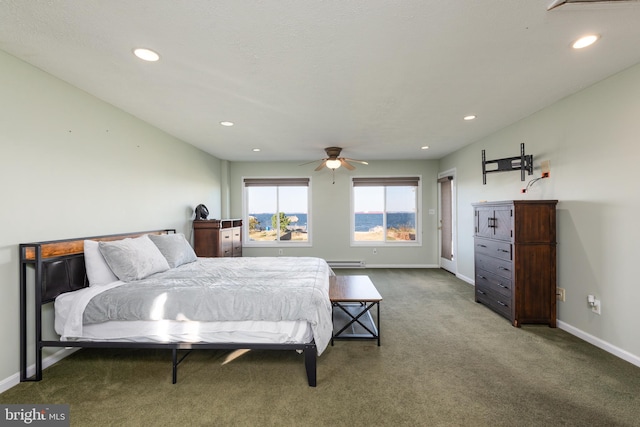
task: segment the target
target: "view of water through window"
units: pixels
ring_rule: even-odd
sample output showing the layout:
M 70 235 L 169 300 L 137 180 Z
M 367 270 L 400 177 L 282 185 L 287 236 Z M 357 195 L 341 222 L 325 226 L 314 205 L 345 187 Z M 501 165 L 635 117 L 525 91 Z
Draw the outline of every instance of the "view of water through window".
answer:
M 307 208 L 308 187 L 252 187 L 248 189 L 249 240 L 254 241 L 298 241 L 305 242 L 309 240 L 309 228 Z

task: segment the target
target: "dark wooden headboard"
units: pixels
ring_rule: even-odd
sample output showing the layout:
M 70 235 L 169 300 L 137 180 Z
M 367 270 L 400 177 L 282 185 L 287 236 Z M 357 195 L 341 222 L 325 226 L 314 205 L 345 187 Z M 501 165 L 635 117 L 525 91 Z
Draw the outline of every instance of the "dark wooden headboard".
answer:
M 57 296 L 63 293 L 77 290 L 88 286 L 84 258 L 84 240 L 111 241 L 137 237 L 147 234 L 166 234 L 175 233 L 174 229 L 158 230 L 78 238 L 41 242 L 19 244 L 21 289 L 25 290 L 26 282 L 26 274 L 27 266 L 32 265 L 35 269 L 36 300 L 41 304 L 52 302 Z

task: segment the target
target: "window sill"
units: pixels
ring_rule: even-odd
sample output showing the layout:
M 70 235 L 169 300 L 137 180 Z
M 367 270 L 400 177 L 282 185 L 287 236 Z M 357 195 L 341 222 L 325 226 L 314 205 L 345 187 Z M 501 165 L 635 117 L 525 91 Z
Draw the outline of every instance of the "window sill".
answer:
M 294 247 L 298 248 L 303 247 L 312 247 L 313 245 L 309 242 L 301 242 L 297 243 L 285 242 L 267 242 L 263 243 L 249 242 L 243 242 L 243 247 L 250 248 L 271 248 Z

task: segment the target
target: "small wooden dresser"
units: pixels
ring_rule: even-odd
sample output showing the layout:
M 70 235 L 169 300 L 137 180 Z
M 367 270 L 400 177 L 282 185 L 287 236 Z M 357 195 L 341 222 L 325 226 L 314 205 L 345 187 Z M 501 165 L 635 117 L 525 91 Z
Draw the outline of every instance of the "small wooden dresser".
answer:
M 194 234 L 194 250 L 197 256 L 202 257 L 242 257 L 242 240 L 241 236 L 242 224 L 242 219 L 212 219 L 210 220 L 193 220 Z
M 473 204 L 474 216 L 475 299 L 511 321 L 514 326 L 529 323 L 547 324 L 551 327 L 556 327 L 556 210 L 557 200 L 527 200 L 520 201 L 485 202 Z

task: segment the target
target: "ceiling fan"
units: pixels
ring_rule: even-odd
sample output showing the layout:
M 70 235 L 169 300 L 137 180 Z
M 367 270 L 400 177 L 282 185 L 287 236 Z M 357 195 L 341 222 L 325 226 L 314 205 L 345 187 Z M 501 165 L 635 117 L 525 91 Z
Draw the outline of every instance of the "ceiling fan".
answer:
M 349 170 L 354 170 L 355 166 L 351 165 L 349 162 L 361 163 L 367 166 L 368 162 L 360 160 L 350 159 L 351 158 L 338 157 L 343 149 L 339 147 L 329 147 L 324 149 L 328 157 L 321 159 L 321 164 L 314 170 L 319 171 L 325 166 L 330 169 L 335 171 L 337 169 L 342 166 Z M 305 163 L 306 164 L 313 163 L 316 161 Z

